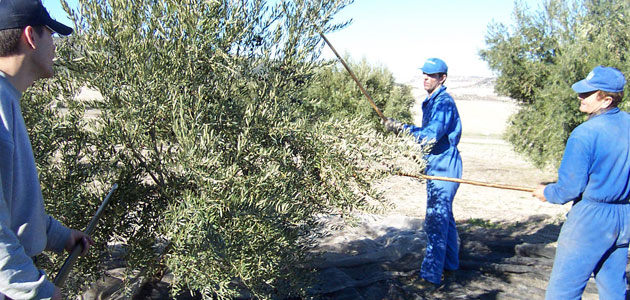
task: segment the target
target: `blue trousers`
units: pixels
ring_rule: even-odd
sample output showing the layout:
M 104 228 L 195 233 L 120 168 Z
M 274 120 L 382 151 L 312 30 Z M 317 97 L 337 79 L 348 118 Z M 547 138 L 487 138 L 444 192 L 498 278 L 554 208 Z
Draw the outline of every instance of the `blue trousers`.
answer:
M 426 248 L 426 253 L 421 268 L 420 276 L 424 279 L 435 284 L 440 284 L 442 274 L 444 269 L 451 270 L 459 269 L 459 253 L 458 236 L 453 215 L 452 205 L 455 194 L 460 184 L 457 183 L 435 180 L 427 180 L 427 208 L 424 228 L 426 232 L 428 241 Z M 461 169 L 458 171 L 461 177 Z
M 553 267 L 546 293 L 546 300 L 560 300 L 581 299 L 582 294 L 591 275 L 594 274 L 599 294 L 599 299 L 606 300 L 625 300 L 627 283 L 625 270 L 627 265 L 628 249 L 628 243 L 630 239 L 630 204 L 608 204 L 582 200 L 571 209 L 560 233 Z

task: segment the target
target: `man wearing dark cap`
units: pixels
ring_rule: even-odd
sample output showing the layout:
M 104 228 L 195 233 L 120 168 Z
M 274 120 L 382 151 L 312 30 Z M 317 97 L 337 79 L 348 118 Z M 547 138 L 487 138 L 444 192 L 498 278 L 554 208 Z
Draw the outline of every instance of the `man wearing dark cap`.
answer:
M 0 0 L 0 176 L 0 294 L 0 298 L 7 297 L 13 299 L 61 299 L 61 291 L 48 280 L 45 273 L 34 265 L 32 258 L 46 249 L 59 252 L 65 250 L 70 251 L 79 241 L 84 247 L 84 254 L 92 243 L 90 237 L 79 231 L 67 228 L 45 213 L 40 184 L 31 146 L 20 108 L 20 96 L 37 79 L 53 77 L 53 60 L 55 53 L 55 47 L 52 36 L 55 32 L 62 35 L 70 34 L 72 29 L 52 19 L 39 0 Z
M 427 166 L 425 171 L 426 175 L 461 178 L 462 172 L 462 161 L 457 147 L 463 130 L 457 108 L 453 99 L 446 91 L 444 84 L 447 77 L 448 68 L 444 61 L 438 58 L 428 58 L 421 69 L 424 75 L 424 88 L 429 94 L 422 104 L 422 126 L 418 127 L 410 124 L 403 124 L 390 118 L 384 124 L 387 129 L 394 132 L 405 131 L 414 136 L 419 143 L 432 145 L 430 153 L 426 156 Z M 427 180 L 427 205 L 424 229 L 428 239 L 425 256 L 421 267 L 419 284 L 425 289 L 431 290 L 437 288 L 442 282 L 442 275 L 444 271 L 452 271 L 459 268 L 459 253 L 458 236 L 454 219 L 452 205 L 459 183 L 435 180 Z
M 572 89 L 577 92 L 580 103 L 579 110 L 589 115 L 589 119 L 574 129 L 567 142 L 563 158 L 559 169 L 557 183 L 541 186 L 533 192 L 533 196 L 550 203 L 561 204 L 573 201 L 573 205 L 560 232 L 554 263 L 546 294 L 546 299 L 580 299 L 592 273 L 595 277 L 600 299 L 626 300 L 626 269 L 630 236 L 630 115 L 617 107 L 622 100 L 626 81 L 624 75 L 615 68 L 598 66 L 591 71 L 586 78 L 573 84 Z

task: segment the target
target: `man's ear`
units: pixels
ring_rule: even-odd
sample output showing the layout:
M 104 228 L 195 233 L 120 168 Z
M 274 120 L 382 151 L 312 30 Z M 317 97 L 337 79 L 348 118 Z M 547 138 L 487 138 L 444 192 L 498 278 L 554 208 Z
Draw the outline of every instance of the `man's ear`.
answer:
M 602 104 L 602 108 L 609 108 L 613 102 L 613 98 L 610 96 L 605 96 L 602 100 L 601 98 Z
M 446 81 L 447 77 L 447 74 L 442 74 L 440 78 L 440 84 L 442 84 Z
M 29 48 L 34 49 L 36 48 L 36 34 L 35 29 L 31 26 L 26 26 L 23 31 L 22 38 L 23 38 L 25 43 Z

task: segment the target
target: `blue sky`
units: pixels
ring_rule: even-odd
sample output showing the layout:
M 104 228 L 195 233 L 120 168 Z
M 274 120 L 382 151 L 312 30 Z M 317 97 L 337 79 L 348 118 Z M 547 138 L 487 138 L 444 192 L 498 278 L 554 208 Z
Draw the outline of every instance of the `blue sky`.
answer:
M 430 0 L 358 0 L 337 15 L 336 19 L 341 20 L 352 18 L 353 23 L 340 31 L 326 35 L 338 52 L 347 53 L 355 60 L 365 57 L 370 63 L 379 63 L 387 67 L 394 75 L 399 82 L 406 82 L 420 73 L 418 69 L 428 57 L 441 57 L 449 67 L 449 75 L 478 76 L 493 76 L 491 72 L 477 54 L 479 50 L 485 48 L 485 36 L 488 24 L 494 21 L 508 25 L 513 22 L 512 15 L 515 3 L 511 0 L 444 0 L 440 1 Z M 533 9 L 538 9 L 543 0 L 523 0 L 524 4 Z M 335 57 L 329 50 L 323 54 L 328 57 Z
M 515 5 L 513 0 L 355 0 L 355 2 L 340 12 L 335 19 L 339 22 L 352 19 L 352 23 L 342 30 L 326 35 L 336 49 L 341 54 L 348 53 L 353 60 L 367 59 L 370 63 L 383 65 L 391 71 L 399 82 L 406 82 L 419 74 L 418 69 L 427 57 L 440 57 L 449 65 L 449 75 L 478 76 L 493 76 L 491 72 L 477 54 L 479 50 L 486 47 L 484 38 L 489 24 L 493 21 L 508 25 L 512 23 L 512 13 Z M 61 7 L 60 0 L 43 0 L 44 5 L 55 19 L 66 24 L 71 25 Z M 520 0 L 532 9 L 538 9 L 543 0 Z M 327 58 L 334 58 L 334 54 L 326 47 L 322 55 Z M 76 7 L 79 0 L 69 0 L 70 7 Z
M 42 0 L 43 5 L 45 6 L 52 18 L 58 21 L 70 26 L 71 24 L 66 13 L 63 10 L 61 3 L 61 0 Z M 69 7 L 78 7 L 78 0 L 68 0 Z

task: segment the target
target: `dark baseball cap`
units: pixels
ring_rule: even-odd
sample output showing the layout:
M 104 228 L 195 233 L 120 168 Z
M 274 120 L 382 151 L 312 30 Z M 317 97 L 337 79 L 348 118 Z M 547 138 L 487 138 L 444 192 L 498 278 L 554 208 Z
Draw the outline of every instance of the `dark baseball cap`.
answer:
M 52 19 L 40 0 L 0 0 L 0 30 L 9 29 L 22 28 L 28 26 L 45 26 L 58 34 L 66 36 L 72 33 L 73 29 L 53 19 Z

